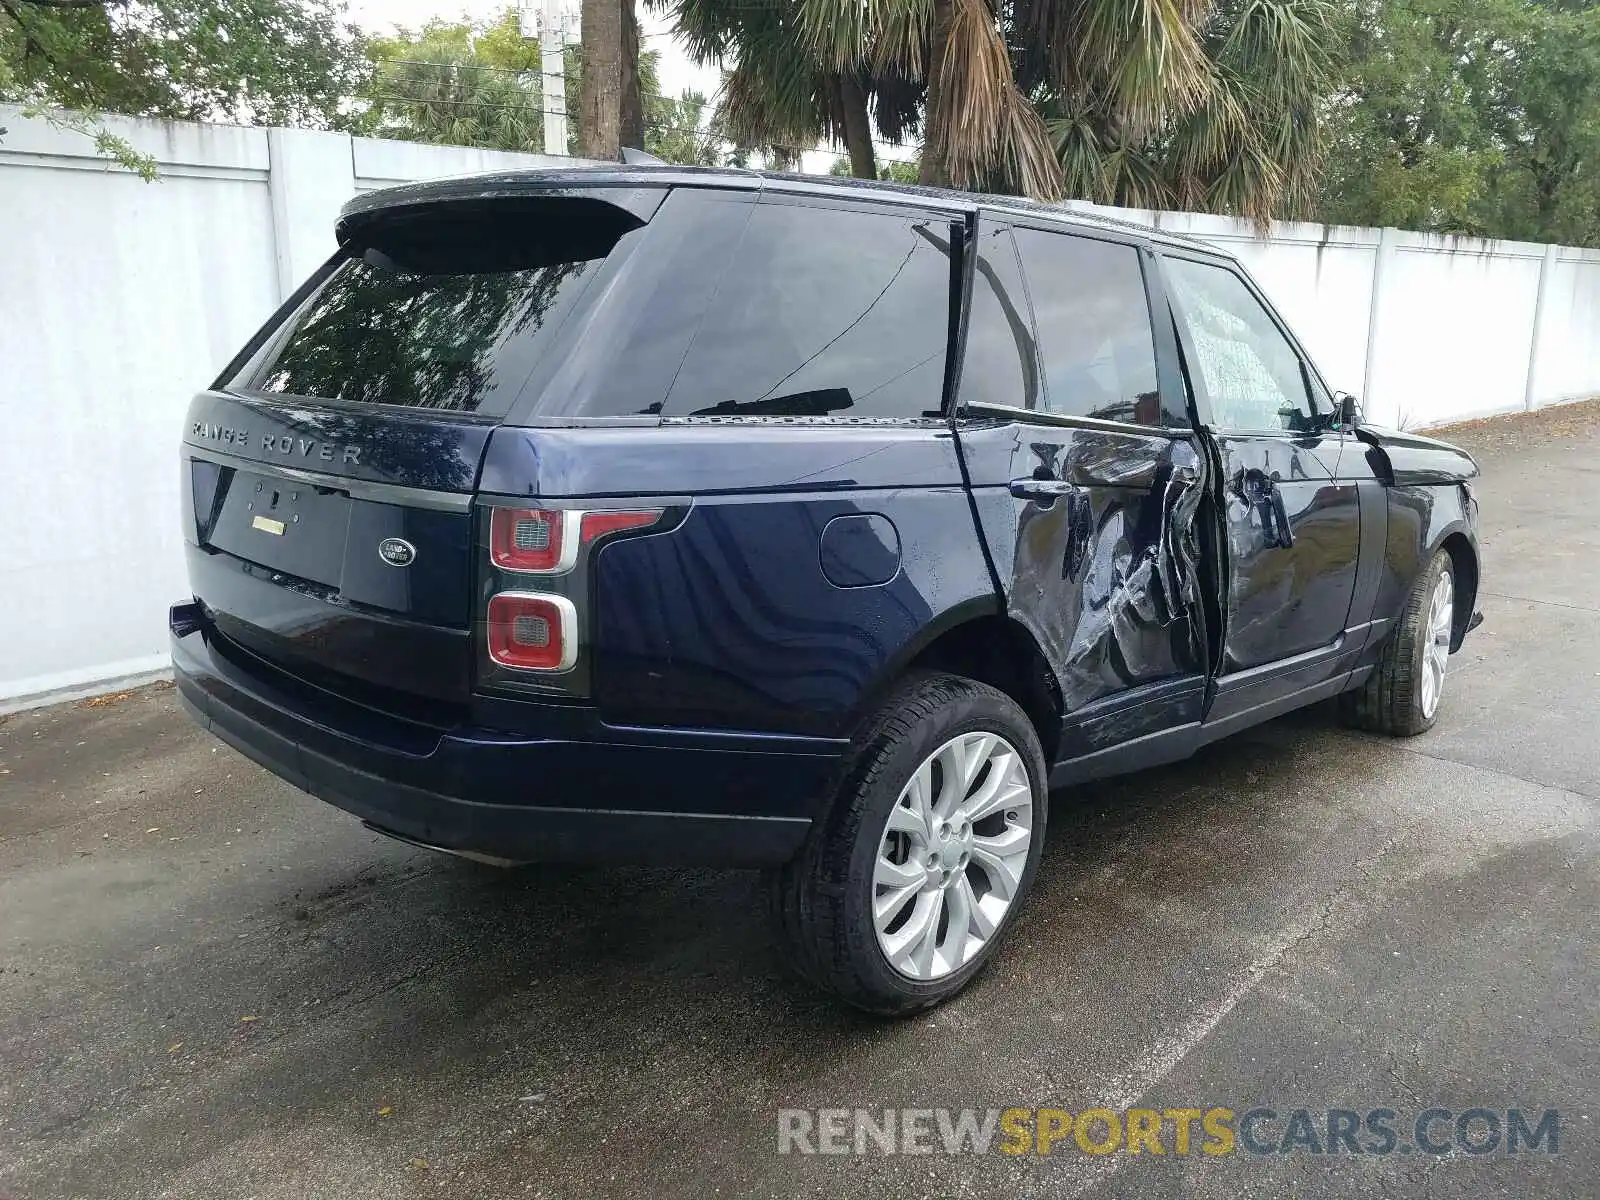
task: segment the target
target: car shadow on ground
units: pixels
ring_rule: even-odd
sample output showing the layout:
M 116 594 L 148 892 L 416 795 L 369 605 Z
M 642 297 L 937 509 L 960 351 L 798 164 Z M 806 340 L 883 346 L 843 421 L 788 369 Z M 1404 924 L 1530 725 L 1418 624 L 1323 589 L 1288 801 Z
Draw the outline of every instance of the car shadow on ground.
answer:
M 282 935 L 309 950 L 332 925 L 325 949 L 335 951 L 351 937 L 409 938 L 420 946 L 419 970 L 396 985 L 434 992 L 440 1014 L 481 1013 L 505 1003 L 537 1019 L 545 1034 L 614 1042 L 638 1037 L 642 1013 L 669 999 L 677 1021 L 704 1022 L 725 1037 L 741 1024 L 753 1032 L 779 1021 L 815 1061 L 850 1055 L 856 1038 L 881 1036 L 885 1023 L 821 996 L 787 971 L 769 931 L 757 872 L 535 865 L 509 870 L 420 855 L 361 870 L 322 890 L 280 901 Z M 1038 973 L 1033 957 L 1083 954 L 1082 926 L 1092 924 L 1100 951 L 1126 941 L 1127 927 L 1147 920 L 1152 898 L 1171 911 L 1211 912 L 1221 900 L 1284 868 L 1276 849 L 1292 857 L 1308 833 L 1303 819 L 1285 820 L 1282 801 L 1316 791 L 1316 774 L 1346 772 L 1359 740 L 1334 732 L 1331 714 L 1322 706 L 1205 749 L 1192 760 L 1056 793 L 1052 798 L 1048 843 L 1026 912 L 990 974 Z M 1349 785 L 1347 773 L 1323 780 L 1328 796 Z M 458 1026 L 461 1049 L 471 1054 L 471 1022 Z M 359 915 L 370 905 L 388 910 L 377 925 Z

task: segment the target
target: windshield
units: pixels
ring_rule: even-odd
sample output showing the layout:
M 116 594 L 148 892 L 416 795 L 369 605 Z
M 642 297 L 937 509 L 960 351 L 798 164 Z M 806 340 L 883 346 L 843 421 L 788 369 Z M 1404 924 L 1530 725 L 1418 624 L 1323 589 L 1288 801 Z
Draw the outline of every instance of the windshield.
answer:
M 532 368 L 621 237 L 635 222 L 611 206 L 567 200 L 488 208 L 456 205 L 446 212 L 397 221 L 368 232 L 237 376 L 232 386 L 246 392 L 502 416 L 510 408 Z

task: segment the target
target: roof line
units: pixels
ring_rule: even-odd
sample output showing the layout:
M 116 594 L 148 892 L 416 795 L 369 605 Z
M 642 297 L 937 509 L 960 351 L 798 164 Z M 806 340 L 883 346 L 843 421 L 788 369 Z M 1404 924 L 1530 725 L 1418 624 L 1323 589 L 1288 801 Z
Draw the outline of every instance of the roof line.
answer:
M 897 201 L 956 212 L 973 212 L 984 209 L 1084 228 L 1131 234 L 1155 242 L 1201 249 L 1227 258 L 1227 252 L 1201 240 L 1142 223 L 1006 195 L 969 192 L 839 176 L 804 175 L 739 168 L 617 164 L 609 165 L 517 169 L 456 176 L 367 192 L 352 199 L 341 209 L 341 218 L 432 200 L 463 199 L 539 191 L 549 187 L 727 186 L 841 198 L 853 196 Z

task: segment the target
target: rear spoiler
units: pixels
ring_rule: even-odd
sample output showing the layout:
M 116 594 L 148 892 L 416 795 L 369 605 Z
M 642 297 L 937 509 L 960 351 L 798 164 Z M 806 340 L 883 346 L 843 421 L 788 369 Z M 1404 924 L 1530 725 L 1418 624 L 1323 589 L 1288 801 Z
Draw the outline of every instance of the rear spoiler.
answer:
M 649 221 L 672 186 L 715 186 L 762 190 L 764 179 L 759 173 L 672 167 L 627 166 L 518 171 L 462 176 L 383 189 L 357 195 L 342 207 L 335 231 L 341 244 L 353 239 L 371 222 L 408 214 L 417 214 L 445 205 L 572 199 L 604 204 L 620 210 L 641 226 Z

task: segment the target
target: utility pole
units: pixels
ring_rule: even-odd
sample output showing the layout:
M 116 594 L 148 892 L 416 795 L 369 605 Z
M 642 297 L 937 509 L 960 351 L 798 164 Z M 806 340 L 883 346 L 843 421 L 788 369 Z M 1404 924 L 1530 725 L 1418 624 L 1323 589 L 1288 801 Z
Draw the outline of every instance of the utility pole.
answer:
M 563 0 L 542 0 L 540 30 L 544 148 L 546 155 L 568 155 L 568 134 L 564 66 L 566 23 Z

